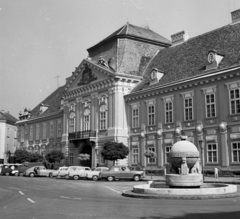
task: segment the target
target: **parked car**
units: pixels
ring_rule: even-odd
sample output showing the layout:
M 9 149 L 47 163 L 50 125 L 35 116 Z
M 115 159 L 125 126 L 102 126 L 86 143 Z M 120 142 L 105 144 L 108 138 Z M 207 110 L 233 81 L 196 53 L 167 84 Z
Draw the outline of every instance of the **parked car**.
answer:
M 53 170 L 49 169 L 47 169 L 43 166 L 34 166 L 29 168 L 25 171 L 24 176 L 36 177 L 34 176 L 49 176 L 50 174 Z
M 77 168 L 79 166 L 68 166 L 70 167 L 61 168 L 61 170 L 59 170 L 59 172 L 56 178 L 58 179 L 63 178 L 69 179 L 67 178 L 69 178 L 68 175 L 69 171 L 71 171 Z
M 89 171 L 87 174 L 87 178 L 90 179 L 94 180 L 95 181 L 99 179 L 99 174 L 104 171 L 108 171 L 110 169 L 107 167 L 96 167 L 93 171 Z
M 109 171 L 105 171 L 100 173 L 99 177 L 102 179 L 107 179 L 108 181 L 112 181 L 118 179 L 131 179 L 135 181 L 139 181 L 141 179 L 145 177 L 145 173 L 142 171 L 135 171 L 134 169 L 132 172 L 128 166 L 112 166 Z
M 87 174 L 90 172 L 94 172 L 89 168 L 91 167 L 87 167 L 79 166 L 75 169 L 70 170 L 68 174 L 68 178 L 72 178 L 76 180 L 80 179 L 81 178 L 87 178 Z
M 51 177 L 56 177 L 60 174 L 59 173 L 68 169 L 68 167 L 60 167 L 56 170 L 54 170 L 48 175 Z
M 3 165 L 2 166 L 1 171 L 1 175 L 7 175 L 5 176 L 12 175 L 16 175 L 17 177 L 18 173 L 18 168 L 22 166 L 22 164 L 5 164 Z

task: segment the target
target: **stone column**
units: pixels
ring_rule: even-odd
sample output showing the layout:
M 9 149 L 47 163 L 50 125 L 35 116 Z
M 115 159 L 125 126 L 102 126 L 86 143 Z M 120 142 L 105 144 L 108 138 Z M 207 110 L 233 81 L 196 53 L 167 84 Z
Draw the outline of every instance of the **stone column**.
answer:
M 76 122 L 75 120 L 76 124 L 76 130 L 77 132 L 81 131 L 80 120 L 80 114 L 81 102 L 82 98 L 81 97 L 77 97 L 79 98 L 76 98 L 77 103 L 76 108 Z
M 161 128 L 159 128 L 157 132 L 157 165 L 161 167 L 165 164 L 163 162 L 164 160 L 163 147 L 163 143 L 162 132 L 163 132 Z
M 146 150 L 146 138 L 145 133 L 146 135 L 145 131 L 142 131 L 141 134 L 141 143 L 140 148 L 141 160 L 140 158 L 141 166 L 147 167 L 146 166 L 146 159 L 144 154 Z
M 111 130 L 113 126 L 113 95 L 112 88 L 111 88 L 109 89 L 108 90 L 109 94 L 108 103 L 108 135 L 110 135 L 111 134 Z
M 221 141 L 222 158 L 222 166 L 225 167 L 229 166 L 229 154 L 227 134 L 227 123 L 225 122 L 221 122 L 219 125 L 219 129 L 221 136 L 220 135 Z
M 96 130 L 97 128 L 98 121 L 96 120 L 98 119 L 96 114 L 97 112 L 97 106 L 98 102 L 97 104 L 98 98 L 97 100 L 98 94 L 99 93 L 92 93 L 91 96 L 92 100 L 91 101 L 91 130 Z

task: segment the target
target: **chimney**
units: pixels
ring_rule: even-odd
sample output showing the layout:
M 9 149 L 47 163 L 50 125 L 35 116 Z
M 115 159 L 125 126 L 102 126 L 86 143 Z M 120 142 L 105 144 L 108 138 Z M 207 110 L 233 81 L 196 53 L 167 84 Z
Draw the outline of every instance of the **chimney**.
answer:
M 240 21 L 240 9 L 237 10 L 232 12 L 231 11 L 232 20 L 232 24 L 236 23 Z
M 185 31 L 180 31 L 182 32 L 179 32 L 175 34 L 171 35 L 172 41 L 172 46 L 173 46 L 183 43 L 187 41 L 189 37 L 188 33 L 185 33 Z

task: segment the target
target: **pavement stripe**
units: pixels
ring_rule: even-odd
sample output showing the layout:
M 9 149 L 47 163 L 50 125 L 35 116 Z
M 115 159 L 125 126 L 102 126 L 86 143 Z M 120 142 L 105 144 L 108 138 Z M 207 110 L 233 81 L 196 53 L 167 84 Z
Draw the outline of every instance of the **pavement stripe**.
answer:
M 24 195 L 24 193 L 20 191 L 18 192 L 22 195 Z
M 35 203 L 32 199 L 28 198 L 26 199 L 32 203 Z
M 118 191 L 111 188 L 107 186 L 104 186 L 107 188 L 119 194 L 120 194 L 122 193 Z

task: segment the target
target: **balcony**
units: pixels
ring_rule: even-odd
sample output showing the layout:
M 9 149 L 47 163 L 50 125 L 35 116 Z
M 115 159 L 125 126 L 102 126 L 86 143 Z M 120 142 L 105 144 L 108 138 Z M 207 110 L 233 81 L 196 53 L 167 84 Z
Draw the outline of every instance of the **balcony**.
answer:
M 70 140 L 87 139 L 88 139 L 92 137 L 96 137 L 96 131 L 93 131 L 90 130 L 86 131 L 81 131 L 77 132 L 69 133 L 68 138 Z

